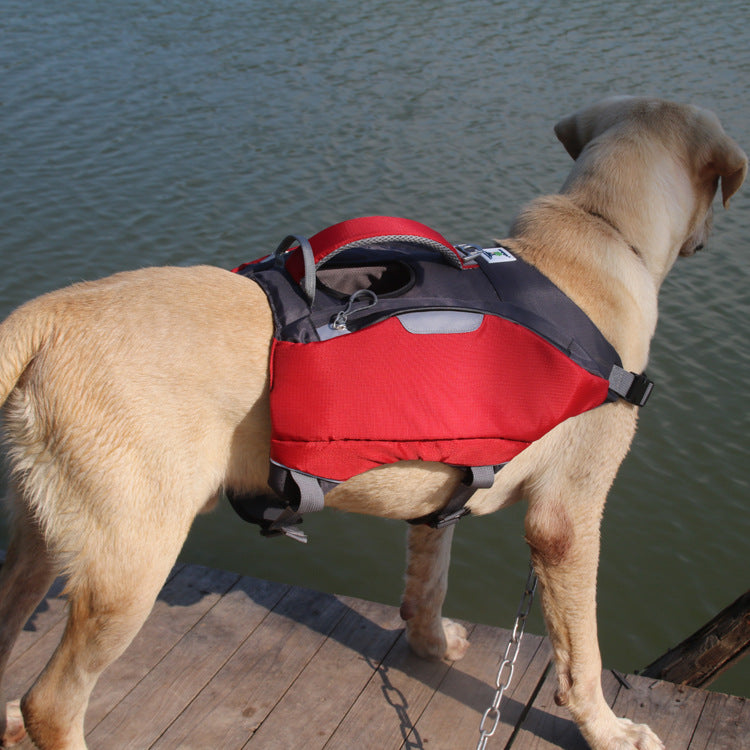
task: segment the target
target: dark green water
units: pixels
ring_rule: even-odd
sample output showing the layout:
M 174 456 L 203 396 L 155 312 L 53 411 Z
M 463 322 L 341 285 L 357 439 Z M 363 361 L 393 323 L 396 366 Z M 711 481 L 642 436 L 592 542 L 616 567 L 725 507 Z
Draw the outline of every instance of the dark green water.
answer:
M 425 222 L 455 241 L 485 241 L 503 235 L 517 207 L 533 197 L 559 188 L 570 160 L 551 132 L 555 120 L 589 101 L 614 93 L 661 95 L 714 108 L 730 134 L 750 150 L 750 12 L 746 2 L 542 2 L 508 3 L 369 0 L 292 3 L 283 0 L 142 2 L 4 0 L 0 25 L 0 315 L 32 296 L 67 283 L 146 265 L 210 263 L 227 268 L 269 251 L 289 232 L 310 234 L 331 223 L 357 215 L 396 213 Z M 605 664 L 628 671 L 639 668 L 693 631 L 749 587 L 748 434 L 750 184 L 725 213 L 717 204 L 716 228 L 707 250 L 679 264 L 662 289 L 660 324 L 648 373 L 659 383 L 611 496 L 604 520 L 599 602 L 600 636 Z M 263 540 L 225 507 L 197 522 L 182 556 L 185 560 L 397 604 L 402 584 L 404 525 L 328 512 L 304 522 L 312 541 L 305 547 L 283 540 Z M 522 506 L 485 519 L 464 521 L 456 534 L 447 612 L 457 617 L 509 626 L 525 576 L 527 553 L 522 537 Z M 716 682 L 717 689 L 750 696 L 749 660 Z M 537 608 L 530 628 L 544 628 Z

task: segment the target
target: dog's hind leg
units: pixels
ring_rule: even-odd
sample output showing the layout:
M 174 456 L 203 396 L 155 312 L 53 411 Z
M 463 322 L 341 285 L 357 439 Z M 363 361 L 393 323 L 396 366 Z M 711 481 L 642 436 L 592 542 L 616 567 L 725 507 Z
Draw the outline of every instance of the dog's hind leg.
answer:
M 46 667 L 20 703 L 27 733 L 41 750 L 83 750 L 86 746 L 84 738 L 84 718 L 90 695 L 101 672 L 122 654 L 140 629 L 172 567 L 189 528 L 188 519 L 163 518 L 161 523 L 150 523 L 153 517 L 140 524 L 113 524 L 112 528 L 101 532 L 92 530 L 84 550 L 68 564 L 69 578 L 67 592 L 69 600 L 68 620 L 61 641 Z M 175 503 L 175 498 L 161 498 L 165 505 Z
M 24 511 L 19 509 L 12 525 L 12 534 L 5 562 L 0 570 L 0 746 L 7 748 L 24 737 L 23 721 L 16 702 L 7 706 L 2 686 L 2 679 L 11 651 L 20 631 L 48 589 L 54 577 L 54 568 L 42 536 L 36 524 Z
M 406 622 L 406 635 L 410 646 L 418 655 L 428 658 L 456 660 L 464 656 L 469 644 L 464 627 L 441 616 L 441 612 L 446 593 L 451 545 L 454 527 L 436 529 L 423 525 L 409 526 L 406 579 L 400 615 Z

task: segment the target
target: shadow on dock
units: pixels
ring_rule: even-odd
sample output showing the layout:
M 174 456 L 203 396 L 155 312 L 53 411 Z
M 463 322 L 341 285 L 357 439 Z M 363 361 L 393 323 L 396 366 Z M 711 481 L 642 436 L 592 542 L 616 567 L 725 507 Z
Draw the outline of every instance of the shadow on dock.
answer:
M 397 608 L 353 598 L 341 597 L 196 566 L 177 566 L 160 594 L 148 620 L 124 655 L 103 674 L 92 696 L 85 723 L 89 748 L 266 748 L 270 747 L 341 748 L 440 748 L 475 747 L 482 714 L 492 701 L 496 671 L 508 637 L 508 630 L 467 623 L 471 647 L 464 659 L 455 663 L 421 660 L 409 651 Z M 625 685 L 606 671 L 603 675 L 604 693 L 618 715 L 650 724 L 670 747 L 698 750 L 737 750 L 750 734 L 750 701 L 629 675 Z M 528 634 L 521 645 L 512 685 L 501 703 L 501 721 L 487 748 L 559 748 L 578 750 L 587 746 L 568 715 L 554 704 L 555 683 L 548 640 Z M 6 684 L 8 696 L 19 697 L 42 669 L 63 633 L 66 607 L 58 581 L 22 632 L 10 660 Z

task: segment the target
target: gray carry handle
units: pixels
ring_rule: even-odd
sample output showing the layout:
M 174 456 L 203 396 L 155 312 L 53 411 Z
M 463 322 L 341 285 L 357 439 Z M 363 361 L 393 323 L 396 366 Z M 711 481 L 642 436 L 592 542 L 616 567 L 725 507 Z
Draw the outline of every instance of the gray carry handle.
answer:
M 279 245 L 275 250 L 273 255 L 276 261 L 277 265 L 283 265 L 283 256 L 293 245 L 298 244 L 302 251 L 304 264 L 303 290 L 311 306 L 314 302 L 316 285 L 315 272 L 315 261 L 312 247 L 308 239 L 300 235 L 296 235 L 292 234 L 287 236 Z
M 334 248 L 322 257 L 316 263 L 314 250 L 309 240 L 301 235 L 287 235 L 274 252 L 277 264 L 283 264 L 282 256 L 297 243 L 302 250 L 304 266 L 304 274 L 302 288 L 311 306 L 315 298 L 316 282 L 315 274 L 317 269 L 343 251 L 358 247 L 376 246 L 380 243 L 394 243 L 398 242 L 413 245 L 439 253 L 447 263 L 455 267 L 462 268 L 461 261 L 457 254 L 441 243 L 426 237 L 415 235 L 390 235 L 374 236 L 355 240 Z

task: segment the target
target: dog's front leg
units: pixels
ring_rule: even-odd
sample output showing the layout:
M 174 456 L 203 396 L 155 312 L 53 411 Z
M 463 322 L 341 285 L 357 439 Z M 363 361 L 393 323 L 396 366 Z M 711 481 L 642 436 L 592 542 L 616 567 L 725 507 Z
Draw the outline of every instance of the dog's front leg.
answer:
M 454 526 L 438 529 L 422 525 L 409 526 L 405 588 L 401 608 L 401 616 L 406 622 L 406 635 L 410 646 L 419 655 L 426 658 L 456 660 L 464 656 L 469 644 L 463 626 L 442 617 L 441 612 L 446 593 L 451 544 Z
M 558 681 L 556 702 L 568 708 L 586 740 L 594 750 L 663 750 L 663 744 L 648 726 L 634 724 L 626 719 L 618 719 L 604 699 L 601 682 L 601 659 L 598 644 L 596 618 L 596 581 L 599 551 L 599 526 L 605 498 L 595 503 L 569 488 L 565 503 L 551 496 L 531 501 L 526 518 L 526 538 L 531 548 L 533 564 L 538 575 L 546 624 L 553 647 Z

